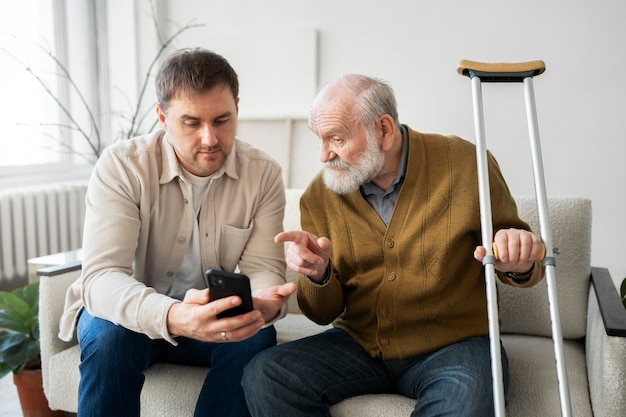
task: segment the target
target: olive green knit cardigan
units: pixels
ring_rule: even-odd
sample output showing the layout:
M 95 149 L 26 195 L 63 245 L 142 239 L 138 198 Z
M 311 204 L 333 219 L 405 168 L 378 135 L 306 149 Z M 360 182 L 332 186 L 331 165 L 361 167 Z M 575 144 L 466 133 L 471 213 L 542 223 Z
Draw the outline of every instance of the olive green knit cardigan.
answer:
M 409 155 L 406 175 L 388 227 L 358 191 L 340 196 L 325 187 L 320 174 L 310 184 L 300 200 L 302 229 L 319 236 L 327 236 L 332 243 L 330 280 L 324 285 L 317 285 L 301 275 L 298 285 L 298 301 L 303 313 L 317 323 L 326 324 L 334 321 L 334 326 L 346 330 L 370 355 L 391 359 L 405 358 L 431 351 L 471 336 L 488 334 L 488 325 L 485 287 L 481 264 L 472 257 L 475 247 L 481 244 L 480 221 L 475 146 L 458 137 L 419 133 L 409 129 Z M 511 227 L 530 229 L 518 216 L 516 206 L 494 158 L 489 154 L 489 170 L 494 230 Z M 542 278 L 539 266 L 527 286 L 533 285 Z

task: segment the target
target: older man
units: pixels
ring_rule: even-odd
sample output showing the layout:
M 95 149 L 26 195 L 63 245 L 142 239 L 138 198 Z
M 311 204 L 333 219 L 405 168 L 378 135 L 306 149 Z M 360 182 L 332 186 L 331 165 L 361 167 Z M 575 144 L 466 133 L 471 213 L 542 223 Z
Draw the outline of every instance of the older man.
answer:
M 480 224 L 475 147 L 461 138 L 420 133 L 400 124 L 393 91 L 385 82 L 362 75 L 345 75 L 331 81 L 318 93 L 312 105 L 309 124 L 320 140 L 323 170 L 311 183 L 300 200 L 302 231 L 289 231 L 276 235 L 276 242 L 290 242 L 286 264 L 301 275 L 298 284 L 298 302 L 305 315 L 320 324 L 333 323 L 334 328 L 315 336 L 277 346 L 260 353 L 247 367 L 242 381 L 252 416 L 329 416 L 329 406 L 355 395 L 378 393 L 398 393 L 417 399 L 414 416 L 492 416 L 493 406 L 486 299 L 481 262 L 486 252 L 480 245 Z M 516 206 L 493 157 L 489 163 L 496 244 L 500 259 L 495 266 L 501 279 L 510 285 L 531 286 L 541 280 L 541 267 L 534 262 L 543 249 L 540 240 L 518 216 Z M 506 353 L 502 352 L 505 378 L 507 374 Z

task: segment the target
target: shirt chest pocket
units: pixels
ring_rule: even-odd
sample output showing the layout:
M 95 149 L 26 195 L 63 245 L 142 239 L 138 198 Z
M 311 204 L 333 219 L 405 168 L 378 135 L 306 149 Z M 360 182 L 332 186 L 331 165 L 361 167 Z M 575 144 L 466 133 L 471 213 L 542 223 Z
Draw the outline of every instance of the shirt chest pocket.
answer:
M 239 228 L 229 225 L 222 225 L 221 228 L 220 251 L 220 262 L 222 270 L 230 271 L 234 271 L 238 263 L 252 232 L 253 225 L 247 228 Z

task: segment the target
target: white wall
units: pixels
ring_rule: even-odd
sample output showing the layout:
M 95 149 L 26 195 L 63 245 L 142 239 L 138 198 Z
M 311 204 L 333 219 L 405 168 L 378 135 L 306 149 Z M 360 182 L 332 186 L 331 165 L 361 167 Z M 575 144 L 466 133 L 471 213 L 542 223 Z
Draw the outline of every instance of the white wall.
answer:
M 254 53 L 254 62 L 236 69 L 246 74 L 241 87 L 242 107 L 249 92 L 259 93 L 251 84 L 260 82 L 273 87 L 264 98 L 269 105 L 281 101 L 288 89 L 299 88 L 307 102 L 314 96 L 314 86 L 340 73 L 357 72 L 386 78 L 397 92 L 401 121 L 420 131 L 460 135 L 470 140 L 474 138 L 470 81 L 455 72 L 459 59 L 498 62 L 515 62 L 540 59 L 546 62 L 547 72 L 534 80 L 548 194 L 577 195 L 591 198 L 594 211 L 592 264 L 609 268 L 616 282 L 626 276 L 625 250 L 621 237 L 626 235 L 625 196 L 626 163 L 626 81 L 620 74 L 626 66 L 626 24 L 626 3 L 620 0 L 529 0 L 521 3 L 504 0 L 477 0 L 469 2 L 446 0 L 417 1 L 385 0 L 274 0 L 252 1 L 161 0 L 158 6 L 161 18 L 181 26 L 192 21 L 206 26 L 186 32 L 174 46 L 205 46 L 229 56 L 222 48 L 250 47 L 242 39 L 271 39 L 274 33 L 299 33 L 312 30 L 317 34 L 315 47 L 304 41 L 300 49 L 275 36 L 276 43 L 267 44 L 267 61 L 262 53 Z M 485 84 L 483 88 L 488 145 L 499 161 L 513 194 L 534 194 L 533 189 L 522 86 Z M 316 140 L 311 136 L 311 145 L 297 144 L 315 152 L 298 152 L 291 169 L 303 168 L 308 177 L 319 167 Z M 312 59 L 303 75 L 297 64 L 304 59 Z M 273 66 L 281 73 L 273 78 L 267 70 Z M 307 109 L 303 106 L 291 113 L 304 116 Z M 285 54 L 278 59 L 272 55 L 277 49 Z M 258 72 L 263 74 L 263 80 L 254 80 L 254 74 Z M 254 134 L 249 128 L 245 139 L 251 139 Z

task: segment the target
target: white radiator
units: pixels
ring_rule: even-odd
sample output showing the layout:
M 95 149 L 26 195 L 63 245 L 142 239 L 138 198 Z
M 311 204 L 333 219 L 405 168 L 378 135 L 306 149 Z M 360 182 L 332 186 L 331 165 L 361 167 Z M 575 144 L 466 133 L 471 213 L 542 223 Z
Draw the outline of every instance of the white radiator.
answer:
M 82 234 L 85 209 L 84 204 L 87 183 L 44 185 L 0 190 L 0 287 L 13 285 L 26 279 L 28 274 L 28 259 L 60 252 L 77 249 L 82 246 Z

